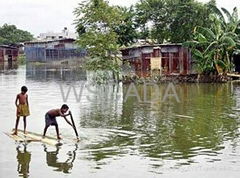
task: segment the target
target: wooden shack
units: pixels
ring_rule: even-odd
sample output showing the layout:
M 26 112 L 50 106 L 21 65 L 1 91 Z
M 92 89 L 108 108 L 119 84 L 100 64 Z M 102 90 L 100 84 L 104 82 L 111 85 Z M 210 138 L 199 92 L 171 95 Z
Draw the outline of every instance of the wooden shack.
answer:
M 10 46 L 8 45 L 0 45 L 0 62 L 16 62 L 19 54 L 19 51 L 17 47 Z
M 132 68 L 137 74 L 139 73 L 143 73 L 150 72 L 153 70 L 159 70 L 161 74 L 168 75 L 180 75 L 178 74 L 184 75 L 189 74 L 191 71 L 191 55 L 190 51 L 186 48 L 181 45 L 183 44 L 156 44 L 152 45 L 148 44 L 150 45 L 143 45 L 130 47 L 122 49 L 121 49 L 123 61 L 123 63 L 129 63 Z

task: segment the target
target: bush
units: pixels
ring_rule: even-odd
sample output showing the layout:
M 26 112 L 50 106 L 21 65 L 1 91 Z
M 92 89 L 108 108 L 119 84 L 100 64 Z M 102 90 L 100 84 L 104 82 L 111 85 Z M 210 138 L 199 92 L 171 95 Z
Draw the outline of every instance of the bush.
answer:
M 26 56 L 24 54 L 20 54 L 18 57 L 17 61 L 19 65 L 23 65 L 26 64 Z

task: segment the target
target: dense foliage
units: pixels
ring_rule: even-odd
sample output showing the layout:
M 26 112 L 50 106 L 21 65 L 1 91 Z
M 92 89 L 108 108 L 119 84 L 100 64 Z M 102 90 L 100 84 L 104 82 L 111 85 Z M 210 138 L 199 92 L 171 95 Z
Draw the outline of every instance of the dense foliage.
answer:
M 1 27 L 0 28 L 0 44 L 14 44 L 22 42 L 29 41 L 33 39 L 33 35 L 30 33 L 26 31 L 18 29 L 15 25 L 11 25 L 5 24 Z
M 196 61 L 197 67 L 200 73 L 207 73 L 211 72 L 224 73 L 230 71 L 232 66 L 231 59 L 234 51 L 237 52 L 237 47 L 240 43 L 239 34 L 237 33 L 240 28 L 240 21 L 238 18 L 238 13 L 237 8 L 233 8 L 233 12 L 231 15 L 224 7 L 220 10 L 214 6 L 211 8 L 215 11 L 209 17 L 211 21 L 211 26 L 207 28 L 203 26 L 197 26 L 193 34 L 194 35 L 194 39 L 185 43 L 188 47 L 192 48 L 192 52 L 193 56 Z
M 216 72 L 221 73 L 226 72 L 231 70 L 232 64 L 231 60 L 234 53 L 240 45 L 239 40 L 239 36 L 240 32 L 238 14 L 237 8 L 234 8 L 232 15 L 225 8 L 217 9 L 215 0 L 211 0 L 207 3 L 201 3 L 195 0 L 141 0 L 133 6 L 126 8 L 127 7 L 111 6 L 106 0 L 88 0 L 79 4 L 75 11 L 76 19 L 76 28 L 79 35 L 78 44 L 82 47 L 86 48 L 90 57 L 88 64 L 89 69 L 96 70 L 101 69 L 107 69 L 118 73 L 120 68 L 117 55 L 120 47 L 128 46 L 140 39 L 148 39 L 156 43 L 183 43 L 187 46 L 192 49 L 193 58 L 199 72 L 204 73 Z
M 142 0 L 136 4 L 136 15 L 137 13 L 136 19 L 141 29 L 143 35 L 142 37 L 154 39 L 159 43 L 167 42 L 176 43 L 181 43 L 188 40 L 192 39 L 193 35 L 193 31 L 196 26 L 209 26 L 210 22 L 208 16 L 212 12 L 210 6 L 215 4 L 215 1 L 211 1 L 206 4 L 201 3 L 194 0 Z

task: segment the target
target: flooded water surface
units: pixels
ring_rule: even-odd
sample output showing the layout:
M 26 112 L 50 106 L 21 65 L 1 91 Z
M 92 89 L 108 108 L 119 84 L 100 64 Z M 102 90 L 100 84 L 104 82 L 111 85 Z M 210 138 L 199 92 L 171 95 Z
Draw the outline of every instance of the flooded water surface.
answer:
M 143 84 L 133 85 L 114 84 L 96 85 L 90 82 L 89 72 L 61 67 L 50 67 L 46 65 L 31 65 L 12 67 L 6 66 L 0 68 L 0 113 L 1 117 L 0 130 L 0 177 L 7 177 L 11 178 L 20 177 L 88 177 L 138 177 L 142 178 L 151 177 L 211 177 L 216 176 L 219 178 L 238 177 L 240 168 L 240 83 L 232 82 L 221 84 L 155 84 L 149 81 Z M 67 140 L 63 145 L 58 147 L 46 145 L 38 142 L 22 143 L 16 142 L 5 134 L 10 132 L 14 128 L 16 108 L 14 104 L 16 95 L 20 91 L 21 85 L 26 85 L 28 90 L 30 109 L 31 114 L 27 119 L 27 130 L 42 134 L 45 122 L 43 117 L 47 111 L 54 108 L 58 108 L 64 103 L 68 104 L 72 112 L 81 141 L 77 143 L 73 140 L 75 136 L 73 129 L 61 118 L 57 118 L 59 124 L 61 136 Z M 47 135 L 56 136 L 55 127 L 49 127 Z M 22 120 L 20 120 L 19 129 L 23 128 Z

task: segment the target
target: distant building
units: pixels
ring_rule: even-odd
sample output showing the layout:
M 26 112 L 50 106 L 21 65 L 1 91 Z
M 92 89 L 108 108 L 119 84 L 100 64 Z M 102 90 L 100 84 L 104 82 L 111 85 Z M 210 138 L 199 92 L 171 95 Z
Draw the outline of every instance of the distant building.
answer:
M 62 38 L 64 39 L 48 40 L 40 40 L 25 42 L 25 47 L 24 49 L 27 60 L 28 61 L 34 61 L 45 62 L 57 60 L 63 60 L 67 59 L 80 58 L 86 56 L 86 50 L 84 49 L 79 49 L 77 45 L 75 43 L 75 39 L 69 38 Z
M 183 44 L 140 44 L 138 45 L 134 45 L 134 46 L 121 49 L 122 54 L 123 62 L 124 63 L 128 62 L 133 70 L 138 74 L 138 73 L 147 72 L 153 70 L 158 70 L 163 74 L 181 74 L 186 75 L 184 74 L 189 74 L 191 69 L 191 55 L 190 51 L 186 48 L 181 45 Z
M 56 40 L 60 39 L 69 38 L 75 39 L 77 38 L 77 34 L 72 32 L 68 32 L 70 31 L 66 28 L 68 27 L 64 27 L 63 31 L 59 33 L 51 32 L 44 33 L 40 33 L 40 35 L 38 37 L 39 40 Z
M 16 62 L 19 54 L 19 50 L 18 47 L 15 47 L 7 45 L 0 45 L 0 62 L 7 62 L 11 63 L 12 62 Z

